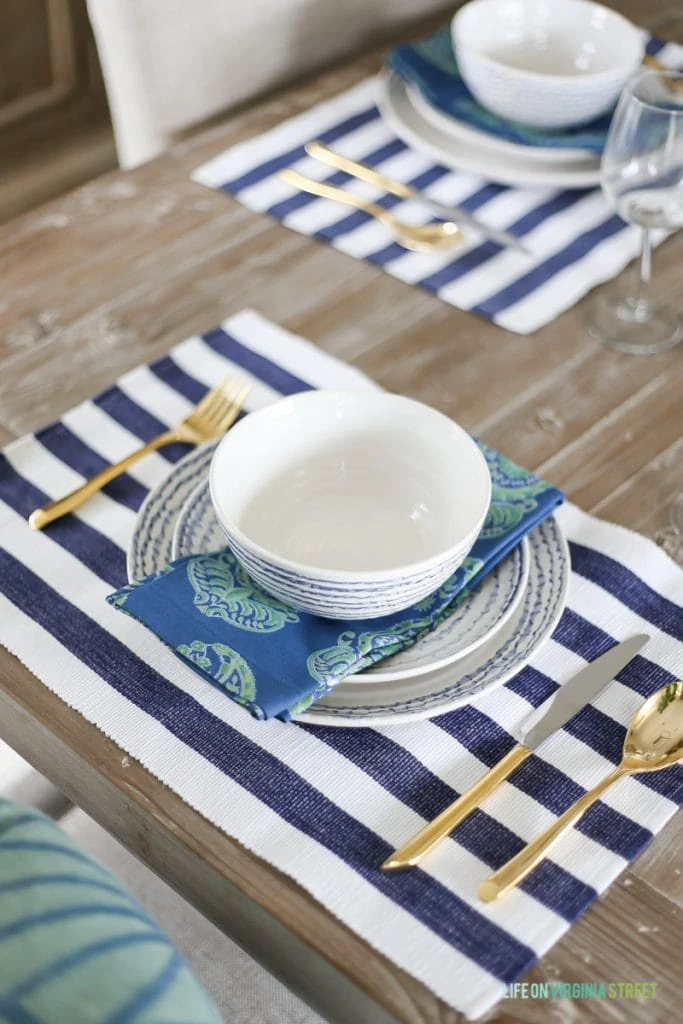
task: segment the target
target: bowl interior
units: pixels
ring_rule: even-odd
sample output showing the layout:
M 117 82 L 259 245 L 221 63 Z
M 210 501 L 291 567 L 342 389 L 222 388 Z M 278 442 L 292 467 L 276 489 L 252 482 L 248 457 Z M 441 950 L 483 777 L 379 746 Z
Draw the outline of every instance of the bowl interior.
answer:
M 455 17 L 456 46 L 464 46 L 499 64 L 520 70 L 554 76 L 583 76 L 619 70 L 636 62 L 642 54 L 642 44 L 639 32 L 621 15 L 602 6 L 585 0 L 475 0 L 461 9 Z
M 409 399 L 372 392 L 313 392 L 287 398 L 241 421 L 218 446 L 211 468 L 211 493 L 220 522 L 237 537 L 277 559 L 300 566 L 345 572 L 376 572 L 396 569 L 443 556 L 447 551 L 468 544 L 479 529 L 489 504 L 490 480 L 485 460 L 470 437 L 444 415 Z

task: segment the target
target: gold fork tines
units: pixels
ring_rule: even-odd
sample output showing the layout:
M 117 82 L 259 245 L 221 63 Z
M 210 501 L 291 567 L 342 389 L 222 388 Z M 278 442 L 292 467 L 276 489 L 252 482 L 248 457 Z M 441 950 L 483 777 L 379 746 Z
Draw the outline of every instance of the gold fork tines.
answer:
M 105 486 L 146 455 L 168 444 L 180 442 L 196 445 L 211 441 L 227 431 L 235 421 L 251 388 L 249 384 L 226 377 L 219 385 L 208 392 L 186 418 L 174 427 L 164 432 L 122 460 L 106 468 L 73 492 L 33 512 L 27 521 L 33 529 L 40 529 L 57 519 L 76 510 Z

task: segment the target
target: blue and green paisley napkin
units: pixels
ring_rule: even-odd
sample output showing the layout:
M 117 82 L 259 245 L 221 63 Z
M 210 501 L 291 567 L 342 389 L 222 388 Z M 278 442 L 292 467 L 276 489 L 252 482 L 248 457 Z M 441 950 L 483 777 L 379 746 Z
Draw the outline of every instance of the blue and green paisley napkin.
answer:
M 413 644 L 449 616 L 467 591 L 475 586 L 536 526 L 550 515 L 563 499 L 560 491 L 480 443 L 492 477 L 492 503 L 483 529 L 464 564 L 435 593 L 404 611 L 380 618 L 339 622 L 297 611 L 257 588 L 228 549 L 181 558 L 156 574 L 121 589 L 107 598 L 109 603 L 144 624 L 196 672 L 260 719 L 278 718 L 286 721 L 311 705 L 341 680 Z
M 559 131 L 532 128 L 500 117 L 479 104 L 469 91 L 460 75 L 452 44 L 450 26 L 446 26 L 431 36 L 414 44 L 396 47 L 386 58 L 386 64 L 408 84 L 417 88 L 432 106 L 464 123 L 511 142 L 524 145 L 557 148 L 578 148 L 602 153 L 611 120 L 612 111 L 589 124 Z

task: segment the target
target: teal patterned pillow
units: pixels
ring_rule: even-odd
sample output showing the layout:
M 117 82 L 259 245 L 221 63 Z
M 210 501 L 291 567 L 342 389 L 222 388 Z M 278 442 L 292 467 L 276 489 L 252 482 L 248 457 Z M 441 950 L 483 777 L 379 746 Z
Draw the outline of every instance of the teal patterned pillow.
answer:
M 0 799 L 0 1023 L 7 1024 L 220 1024 L 221 1016 L 170 941 L 147 914 L 104 868 L 96 863 L 51 821 L 33 810 Z

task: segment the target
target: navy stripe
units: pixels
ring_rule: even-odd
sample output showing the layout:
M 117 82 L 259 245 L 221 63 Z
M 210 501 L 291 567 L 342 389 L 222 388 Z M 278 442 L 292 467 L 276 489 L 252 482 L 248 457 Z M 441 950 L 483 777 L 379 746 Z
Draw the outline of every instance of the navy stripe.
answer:
M 490 258 L 500 252 L 500 246 L 488 239 L 434 273 L 418 282 L 420 286 L 433 291 L 438 291 L 481 266 Z M 521 238 L 550 218 L 565 212 L 584 199 L 588 193 L 584 191 L 566 191 L 557 193 L 543 203 L 521 216 L 506 228 L 510 233 Z
M 657 37 L 651 37 L 646 46 L 646 52 L 652 56 L 656 56 L 667 44 L 666 40 L 655 38 Z
M 536 709 L 540 705 L 558 689 L 558 684 L 550 677 L 529 665 L 527 665 L 509 681 L 505 684 L 505 688 L 517 694 L 525 699 Z
M 683 641 L 683 608 L 659 594 L 629 569 L 607 555 L 572 541 L 570 547 L 572 567 L 575 572 L 606 590 L 642 618 L 678 641 Z
M 616 215 L 610 215 L 607 219 L 576 237 L 572 242 L 548 259 L 533 267 L 529 272 L 489 297 L 481 303 L 471 308 L 472 312 L 491 318 L 501 313 L 506 309 L 527 297 L 557 274 L 585 256 L 596 246 L 626 229 L 627 225 Z
M 192 405 L 196 405 L 208 391 L 208 387 L 189 374 L 177 364 L 173 358 L 169 355 L 149 364 L 149 369 L 165 384 L 185 397 Z
M 272 158 L 234 179 L 227 181 L 221 186 L 221 190 L 235 193 L 259 183 L 284 168 L 306 157 L 304 145 L 300 145 Z M 330 144 L 371 122 L 380 118 L 378 109 L 373 105 L 349 117 L 340 123 L 320 133 L 315 137 L 321 142 Z
M 86 479 L 90 479 L 112 464 L 87 445 L 66 426 L 59 421 L 36 435 L 41 444 L 57 458 Z M 135 512 L 138 510 L 148 490 L 127 473 L 122 473 L 119 477 L 104 486 L 102 490 L 107 496 Z
M 157 437 L 169 428 L 169 424 L 163 422 L 154 416 L 123 392 L 117 385 L 93 400 L 108 415 L 145 443 Z M 157 454 L 170 463 L 175 464 L 188 453 L 189 448 L 187 444 L 175 443 L 158 449 Z M 209 389 L 204 386 L 204 394 Z M 153 370 L 153 364 L 148 368 Z
M 125 552 L 113 542 L 93 528 L 72 516 L 65 516 L 50 524 L 44 531 L 49 538 L 84 564 L 109 585 L 116 589 L 127 582 Z M 21 516 L 27 519 L 32 511 L 47 504 L 51 499 L 14 471 L 4 455 L 0 451 L 0 499 Z
M 553 638 L 575 653 L 590 661 L 611 647 L 615 642 L 611 636 L 573 610 L 566 607 Z M 676 679 L 674 675 L 641 654 L 637 654 L 616 676 L 615 678 L 645 698 L 649 697 L 652 693 Z M 666 598 L 656 593 L 656 601 L 666 602 Z M 620 564 L 619 571 L 628 572 Z M 591 550 L 591 558 L 597 553 Z M 621 600 L 621 596 L 617 592 L 616 597 Z M 570 541 L 570 549 L 574 546 Z
M 553 635 L 554 640 L 589 663 L 614 646 L 615 640 L 595 624 L 584 618 L 571 608 L 565 608 Z M 676 679 L 674 675 L 638 653 L 614 678 L 647 699 L 652 693 Z M 536 708 L 558 688 L 559 684 L 550 677 L 527 664 L 512 680 L 505 684 L 506 688 L 516 693 Z M 666 600 L 657 595 L 658 600 Z
M 325 797 L 316 788 L 261 747 L 219 719 L 145 663 L 109 633 L 59 595 L 7 552 L 0 551 L 0 580 L 8 597 L 54 636 L 92 670 L 107 680 L 114 689 L 158 720 L 165 728 L 293 825 L 339 857 L 378 890 L 412 914 L 444 940 L 504 982 L 516 977 L 536 959 L 532 950 L 489 921 L 433 879 L 418 871 L 399 877 L 380 873 L 378 867 L 392 851 L 389 844 Z
M 115 385 L 93 399 L 93 403 L 113 419 L 139 438 L 142 442 L 147 442 L 158 436 L 168 428 L 169 424 L 163 422 L 140 405 L 123 391 L 119 386 Z M 168 459 L 168 449 L 160 449 L 158 454 Z
M 268 358 L 254 351 L 234 338 L 221 328 L 217 328 L 202 335 L 204 341 L 213 351 L 235 363 L 282 395 L 288 395 L 314 389 L 312 385 L 301 378 L 283 368 Z

